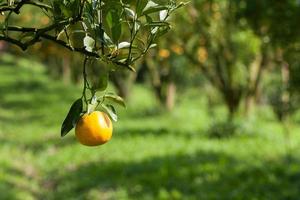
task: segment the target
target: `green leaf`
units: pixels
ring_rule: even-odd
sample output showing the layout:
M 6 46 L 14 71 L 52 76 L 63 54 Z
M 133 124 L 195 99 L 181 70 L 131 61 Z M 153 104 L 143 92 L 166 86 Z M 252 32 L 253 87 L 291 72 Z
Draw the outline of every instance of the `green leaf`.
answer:
M 65 37 L 66 39 L 66 32 L 63 28 L 63 30 L 61 30 L 57 36 L 57 40 L 63 40 L 63 42 Z
M 157 34 L 156 33 L 156 37 L 160 37 L 165 34 L 171 29 L 169 28 L 171 27 L 168 26 L 160 28 Z
M 128 8 L 125 8 L 124 10 L 127 15 L 128 16 L 133 19 L 134 19 L 136 14 L 135 13 L 134 11 Z
M 136 72 L 135 68 L 130 65 L 131 64 L 126 63 L 127 61 L 127 57 L 126 59 L 122 59 L 118 61 L 115 61 L 114 64 L 116 64 L 116 65 L 125 67 L 131 71 L 134 72 Z
M 87 113 L 89 114 L 93 112 L 96 108 L 98 103 L 97 98 L 97 97 L 98 96 L 94 95 L 91 100 L 90 104 L 88 104 Z
M 110 37 L 104 32 L 103 35 L 103 42 L 107 45 L 112 45 L 113 43 Z M 102 41 L 101 38 L 100 40 Z
M 108 24 L 111 30 L 112 38 L 112 39 L 115 43 L 118 42 L 118 41 L 121 36 L 122 31 L 121 20 L 118 10 L 114 9 L 108 13 L 108 14 L 106 18 Z
M 9 6 L 13 6 L 14 4 L 14 0 L 8 0 L 8 4 Z
M 149 0 L 143 10 L 144 13 L 145 11 L 155 7 L 160 6 L 154 2 L 150 0 L 150 2 Z
M 154 48 L 158 45 L 154 43 L 150 45 L 149 48 L 149 49 Z
M 95 40 L 91 37 L 89 36 L 85 36 L 83 42 L 84 42 L 84 46 L 87 51 L 92 52 L 95 44 Z
M 153 36 L 156 32 L 157 34 L 157 32 L 159 29 L 159 27 L 153 27 L 155 28 L 151 29 L 151 33 Z
M 166 10 L 161 10 L 159 13 L 159 17 L 161 21 L 163 21 L 167 19 L 168 15 L 168 11 Z
M 115 26 L 113 26 L 111 30 L 112 34 L 112 40 L 116 43 L 119 39 L 121 35 L 122 31 L 121 26 L 121 24 L 120 23 L 116 24 Z
M 61 137 L 64 137 L 69 131 L 73 129 L 79 118 L 83 108 L 82 99 L 80 98 L 81 99 L 77 99 L 72 105 L 64 121 L 63 122 L 61 129 Z
M 87 0 L 85 4 L 86 9 L 84 9 L 84 15 L 87 19 L 87 20 L 91 25 L 94 21 L 94 17 L 93 19 L 94 13 L 94 11 L 92 3 L 88 2 Z
M 59 21 L 59 20 L 64 18 L 63 14 L 60 7 L 62 3 L 60 0 L 54 0 L 52 3 L 53 11 L 53 15 L 54 19 L 56 22 Z
M 126 48 L 130 47 L 130 43 L 125 41 L 126 42 L 122 42 L 118 44 L 117 48 L 119 49 Z
M 173 10 L 180 8 L 190 3 L 190 1 L 186 2 L 181 2 L 174 7 Z
M 145 7 L 142 12 L 142 15 L 145 15 L 157 12 L 163 10 L 167 10 L 168 8 L 168 7 L 163 5 L 159 5 L 153 2 L 154 1 L 149 1 Z
M 139 30 L 141 25 L 137 22 L 135 22 L 134 25 L 134 29 L 135 33 Z
M 67 18 L 72 17 L 72 10 L 69 9 L 66 5 L 62 4 L 59 5 L 61 11 L 63 14 L 63 15 L 67 17 Z
M 124 106 L 122 107 L 126 107 L 125 103 L 123 98 L 117 95 L 111 94 L 105 94 L 103 97 L 104 100 L 106 100 L 106 99 L 116 103 L 119 105 Z
M 117 114 L 116 116 L 116 112 L 113 106 L 111 105 L 107 105 L 101 104 L 102 109 L 103 107 L 104 112 L 106 112 L 113 121 L 117 121 L 118 119 Z
M 102 73 L 100 73 L 99 77 L 96 77 L 97 80 L 95 80 L 93 85 L 93 89 L 99 91 L 103 91 L 107 88 L 108 84 L 108 72 L 103 70 Z
M 72 12 L 72 16 L 75 17 L 79 14 L 80 8 L 80 0 L 74 0 L 72 3 L 71 1 L 69 6 L 68 6 L 69 8 Z
M 148 0 L 137 0 L 136 8 L 136 12 L 138 17 L 142 14 L 143 10 L 147 4 L 148 2 Z
M 154 21 L 150 23 L 148 23 L 144 26 L 169 26 L 171 25 L 167 22 L 163 21 Z
M 146 17 L 146 21 L 149 23 L 153 22 L 153 19 L 148 15 L 144 16 Z

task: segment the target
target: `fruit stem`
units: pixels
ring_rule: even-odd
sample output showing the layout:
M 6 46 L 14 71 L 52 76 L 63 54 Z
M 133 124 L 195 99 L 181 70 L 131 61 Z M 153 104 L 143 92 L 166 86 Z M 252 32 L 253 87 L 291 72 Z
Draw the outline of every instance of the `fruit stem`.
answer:
M 98 24 L 101 31 L 101 52 L 103 56 L 104 54 L 104 41 L 103 43 L 104 37 L 103 22 L 102 6 L 102 0 L 99 0 L 99 6 L 97 11 L 98 17 Z
M 83 81 L 84 79 L 83 88 L 82 97 L 84 100 L 86 107 L 87 110 L 88 102 L 86 94 L 86 90 L 87 88 L 88 90 L 89 86 L 87 78 L 86 67 L 88 59 L 87 55 L 84 60 L 83 67 Z

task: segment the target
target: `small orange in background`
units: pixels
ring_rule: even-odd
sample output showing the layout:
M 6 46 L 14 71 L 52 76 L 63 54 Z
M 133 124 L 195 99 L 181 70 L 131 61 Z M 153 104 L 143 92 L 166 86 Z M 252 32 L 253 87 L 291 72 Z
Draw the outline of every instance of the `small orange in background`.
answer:
M 168 49 L 160 49 L 158 53 L 161 58 L 165 58 L 164 59 L 169 57 L 170 55 L 170 53 Z
M 177 54 L 180 55 L 184 54 L 183 53 L 183 48 L 179 45 L 174 44 L 172 45 L 171 46 L 171 50 Z
M 113 130 L 112 123 L 110 119 L 106 113 L 98 111 L 95 111 L 89 114 L 84 114 L 78 121 L 75 128 L 75 134 L 77 139 L 81 144 L 89 146 L 95 146 L 103 144 L 107 142 L 111 139 Z
M 198 47 L 197 53 L 198 57 L 198 61 L 201 63 L 204 63 L 208 58 L 208 53 L 205 47 L 200 47 L 199 49 Z

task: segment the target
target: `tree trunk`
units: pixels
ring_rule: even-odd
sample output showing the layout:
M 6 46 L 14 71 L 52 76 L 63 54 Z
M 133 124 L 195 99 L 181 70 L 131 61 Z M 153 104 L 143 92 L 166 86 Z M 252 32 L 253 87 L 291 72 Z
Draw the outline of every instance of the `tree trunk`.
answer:
M 244 115 L 247 117 L 248 117 L 253 113 L 255 102 L 255 95 L 251 94 L 252 95 L 247 95 L 245 98 L 245 111 Z
M 174 108 L 176 96 L 176 86 L 174 82 L 170 82 L 167 86 L 166 97 L 166 106 L 169 111 L 170 111 Z
M 245 98 L 245 116 L 249 116 L 252 114 L 254 106 L 257 101 L 257 99 L 259 92 L 260 84 L 263 74 L 263 72 L 267 64 L 267 56 L 266 47 L 262 47 L 261 52 L 262 50 L 261 55 L 258 55 L 256 59 L 252 64 L 250 67 L 249 84 L 248 83 L 249 87 Z
M 70 61 L 70 57 L 68 56 L 64 56 L 62 62 L 63 62 L 62 69 L 62 77 L 63 81 L 65 84 L 69 84 L 71 80 L 71 74 Z
M 262 56 L 260 55 L 259 54 L 251 65 L 250 64 L 248 83 L 248 90 L 246 94 L 245 101 L 245 105 L 244 114 L 247 118 L 248 117 L 252 114 L 255 102 L 255 99 L 256 91 L 258 88 L 259 79 L 261 75 L 262 71 L 262 61 L 261 63 Z
M 110 75 L 111 80 L 115 87 L 117 91 L 118 95 L 125 99 L 127 99 L 128 98 L 130 94 L 129 95 L 129 90 L 136 77 L 135 74 L 127 71 L 116 71 Z
M 117 91 L 118 95 L 125 99 L 129 98 L 128 97 L 128 86 L 126 82 L 127 81 L 124 81 L 123 77 L 118 77 L 118 76 L 115 72 L 113 75 L 112 73 L 111 79 Z
M 289 115 L 290 113 L 289 109 L 290 101 L 290 94 L 288 90 L 289 81 L 290 77 L 289 64 L 287 62 L 283 61 L 282 62 L 282 66 L 281 70 L 282 80 L 283 87 L 284 89 L 282 93 L 281 98 L 283 109 L 283 115 L 284 119 L 282 120 L 288 120 Z

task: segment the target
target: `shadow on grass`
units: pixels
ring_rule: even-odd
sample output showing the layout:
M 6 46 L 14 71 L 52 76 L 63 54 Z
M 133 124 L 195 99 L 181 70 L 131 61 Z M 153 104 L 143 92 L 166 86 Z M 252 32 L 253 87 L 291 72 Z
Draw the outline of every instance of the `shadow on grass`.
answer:
M 11 148 L 22 149 L 25 151 L 29 151 L 33 153 L 38 154 L 45 151 L 46 150 L 56 151 L 73 144 L 77 143 L 76 139 L 73 137 L 69 137 L 61 138 L 57 133 L 57 135 L 49 137 L 50 136 L 45 135 L 45 137 L 40 137 L 33 140 L 26 140 L 26 141 L 11 139 L 0 135 L 0 139 L 1 143 L 9 145 Z
M 0 66 L 0 70 L 1 76 L 6 78 L 0 80 L 0 108 L 6 112 L 0 112 L 0 122 L 4 124 L 15 126 L 15 125 L 20 126 L 34 123 L 45 126 L 51 126 L 56 123 L 57 123 L 58 119 L 51 116 L 61 116 L 61 121 L 63 120 L 64 116 L 67 112 L 68 106 L 71 105 L 72 101 L 76 99 L 75 87 L 67 87 L 52 81 L 41 71 L 35 72 L 29 69 L 18 66 Z M 52 112 L 60 112 L 54 114 Z M 62 111 L 65 110 L 65 113 Z
M 36 183 L 32 178 L 28 176 L 25 171 L 26 165 L 25 166 L 24 164 L 22 169 L 14 168 L 15 167 L 5 168 L 4 166 L 4 171 L 6 175 L 9 174 L 5 180 L 0 181 L 0 199 L 10 200 L 11 199 L 37 199 L 39 195 L 39 190 L 38 192 L 37 187 L 32 186 L 37 184 Z M 15 178 L 10 178 L 12 177 L 11 174 Z M 19 181 L 21 179 L 24 181 Z M 32 182 L 34 181 L 35 183 Z
M 183 199 L 297 199 L 300 194 L 300 183 L 299 160 L 292 160 L 289 166 L 284 159 L 275 161 L 263 162 L 258 166 L 235 159 L 223 153 L 204 152 L 200 152 L 190 155 L 178 155 L 163 157 L 158 157 L 138 162 L 122 163 L 124 162 L 90 163 L 68 172 L 64 172 L 62 176 L 58 176 L 56 172 L 50 173 L 48 179 L 60 184 L 52 184 L 56 186 L 49 189 L 46 193 L 47 198 L 54 199 L 84 199 L 88 198 L 93 194 L 96 199 Z M 119 191 L 127 191 L 117 196 L 113 196 Z
M 165 113 L 166 112 L 162 106 L 158 105 L 156 105 L 152 107 L 148 107 L 138 108 L 140 107 L 135 108 L 132 104 L 130 110 L 126 110 L 126 114 L 123 115 L 126 116 L 126 119 L 134 119 L 151 117 L 161 115 Z
M 203 137 L 203 131 L 205 130 L 200 129 L 196 129 L 188 130 L 183 128 L 179 129 L 177 129 L 170 127 L 164 126 L 166 127 L 158 127 L 153 126 L 149 127 L 145 127 L 147 128 L 139 127 L 131 127 L 121 128 L 117 127 L 114 131 L 116 135 L 117 133 L 119 138 L 126 138 L 134 136 L 140 136 L 142 137 L 148 135 L 160 136 L 165 135 L 171 135 L 181 137 L 191 138 L 192 137 Z
M 17 199 L 16 194 L 15 196 L 15 191 L 12 190 L 13 187 L 14 189 L 14 185 L 12 184 L 10 184 L 6 182 L 1 181 L 0 184 L 0 194 L 1 192 L 0 198 L 3 199 Z
M 0 85 L 0 93 L 1 93 L 0 97 L 3 96 L 12 94 L 17 98 L 7 100 L 3 100 L 0 102 L 0 106 L 6 109 L 15 109 L 13 110 L 26 109 L 28 110 L 33 109 L 38 109 L 49 104 L 54 104 L 57 102 L 54 102 L 46 96 L 51 95 L 56 99 L 60 99 L 63 101 L 72 100 L 73 95 L 74 91 L 69 90 L 66 88 L 51 87 L 47 86 L 47 82 L 44 83 L 39 81 L 33 80 L 24 81 L 16 80 L 16 81 L 7 85 Z M 22 98 L 21 94 L 30 94 L 27 99 Z

